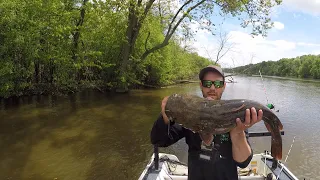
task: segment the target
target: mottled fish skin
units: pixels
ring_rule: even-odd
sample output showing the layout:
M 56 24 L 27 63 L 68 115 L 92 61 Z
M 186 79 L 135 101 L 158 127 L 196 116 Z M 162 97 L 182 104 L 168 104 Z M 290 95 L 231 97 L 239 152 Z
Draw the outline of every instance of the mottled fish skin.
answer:
M 181 125 L 195 132 L 207 134 L 220 134 L 228 132 L 233 128 L 236 127 L 236 118 L 240 118 L 243 123 L 245 120 L 245 110 L 254 107 L 257 111 L 261 109 L 263 112 L 263 116 L 262 120 L 269 125 L 272 139 L 271 140 L 271 153 L 273 157 L 279 160 L 282 159 L 282 138 L 280 132 L 284 127 L 278 117 L 269 109 L 265 106 L 255 101 L 245 99 L 223 100 L 209 100 L 195 95 L 183 94 L 174 94 L 169 97 L 165 109 L 166 114 L 170 120 L 172 120 Z

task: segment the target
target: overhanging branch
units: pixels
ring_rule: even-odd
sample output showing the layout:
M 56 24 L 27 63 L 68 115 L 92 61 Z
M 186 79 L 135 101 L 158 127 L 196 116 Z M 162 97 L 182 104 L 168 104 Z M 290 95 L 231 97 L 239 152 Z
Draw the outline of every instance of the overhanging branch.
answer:
M 172 27 L 172 26 L 178 15 L 183 9 L 184 7 L 192 2 L 192 0 L 187 1 L 184 5 L 181 6 L 173 18 L 169 25 L 169 27 L 166 35 L 167 37 L 170 32 Z
M 183 8 L 184 7 L 191 2 L 191 1 L 192 0 L 188 1 L 181 7 L 180 8 L 174 17 L 169 26 L 169 28 L 164 40 L 163 41 L 163 42 L 155 46 L 149 50 L 145 51 L 141 57 L 142 60 L 144 60 L 147 56 L 155 51 L 164 47 L 168 45 L 169 43 L 169 41 L 176 30 L 180 24 L 189 13 L 196 8 L 206 1 L 207 0 L 202 0 L 193 6 L 189 8 L 188 9 L 174 26 L 172 30 L 171 29 L 174 22 L 174 20 L 177 16 L 179 11 L 181 11 Z
M 150 32 L 149 30 L 148 35 L 145 41 L 145 51 L 148 51 L 147 44 L 148 40 L 150 36 Z

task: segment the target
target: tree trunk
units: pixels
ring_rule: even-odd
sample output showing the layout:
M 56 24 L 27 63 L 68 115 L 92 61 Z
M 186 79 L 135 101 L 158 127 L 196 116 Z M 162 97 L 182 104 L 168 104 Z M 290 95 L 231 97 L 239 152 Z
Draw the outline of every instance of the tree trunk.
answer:
M 136 6 L 138 6 L 132 1 L 131 1 L 129 6 L 128 25 L 126 32 L 126 42 L 123 44 L 121 52 L 121 61 L 119 73 L 117 81 L 118 82 L 116 90 L 116 92 L 120 92 L 123 93 L 128 92 L 128 66 L 130 57 L 134 48 L 135 43 L 139 33 L 140 27 L 136 10 Z
M 36 59 L 34 62 L 34 66 L 35 70 L 34 68 L 35 72 L 35 77 L 34 75 L 35 82 L 37 85 L 40 81 L 40 76 L 39 78 L 40 74 L 40 68 L 39 59 Z
M 72 55 L 73 53 L 72 58 L 73 59 L 75 63 L 76 62 L 78 57 L 79 46 L 80 32 L 80 28 L 83 24 L 85 16 L 85 6 L 88 0 L 83 0 L 83 1 L 80 12 L 80 17 L 76 25 L 75 31 L 71 34 L 73 34 L 73 40 Z
M 52 85 L 54 81 L 54 70 L 55 66 L 53 61 L 55 60 L 51 58 L 50 57 L 49 64 L 49 83 Z
M 116 92 L 128 92 L 128 82 L 126 71 L 127 71 L 127 67 L 129 60 L 131 52 L 130 52 L 131 50 L 129 42 L 127 44 L 126 42 L 123 46 L 121 53 L 122 58 L 121 59 L 122 63 L 121 63 L 118 77 L 117 82 L 118 80 L 117 89 L 116 87 Z

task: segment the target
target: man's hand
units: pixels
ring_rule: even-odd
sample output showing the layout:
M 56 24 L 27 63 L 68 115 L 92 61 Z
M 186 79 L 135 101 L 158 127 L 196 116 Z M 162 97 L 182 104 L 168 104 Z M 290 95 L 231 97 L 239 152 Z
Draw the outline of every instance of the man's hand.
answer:
M 166 125 L 167 124 L 169 123 L 169 120 L 166 114 L 165 113 L 165 108 L 167 101 L 169 97 L 170 96 L 166 96 L 166 98 L 165 96 L 161 103 L 161 113 L 163 117 L 163 119 Z
M 251 108 L 251 113 L 249 109 L 246 109 L 245 120 L 243 124 L 239 118 L 236 119 L 237 126 L 230 131 L 230 136 L 232 143 L 232 145 L 233 159 L 238 162 L 243 162 L 249 157 L 251 153 L 251 149 L 248 143 L 247 142 L 246 137 L 244 131 L 245 130 L 253 125 L 258 122 L 262 120 L 263 113 L 262 110 L 258 110 L 258 116 L 255 108 Z
M 243 124 L 240 119 L 241 118 L 237 118 L 236 120 L 237 126 L 230 131 L 230 136 L 237 136 L 243 134 L 244 130 L 248 129 L 256 123 L 257 123 L 262 120 L 263 112 L 264 111 L 260 110 L 258 111 L 258 115 L 256 110 L 253 106 L 251 109 L 251 113 L 249 109 L 246 109 L 245 120 Z

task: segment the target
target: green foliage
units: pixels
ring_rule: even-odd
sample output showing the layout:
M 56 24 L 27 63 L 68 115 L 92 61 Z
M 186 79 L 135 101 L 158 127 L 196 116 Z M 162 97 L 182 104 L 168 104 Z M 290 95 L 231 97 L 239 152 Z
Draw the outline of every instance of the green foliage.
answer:
M 121 1 L 107 0 L 103 1 L 99 0 L 52 0 L 48 1 L 38 0 L 29 1 L 13 0 L 1 0 L 0 5 L 0 97 L 18 96 L 26 94 L 43 93 L 57 91 L 74 91 L 81 87 L 94 87 L 111 89 L 121 82 L 126 83 L 131 87 L 143 85 L 160 86 L 170 84 L 177 80 L 195 78 L 201 68 L 208 65 L 210 61 L 182 48 L 180 42 L 182 38 L 177 35 L 192 36 L 186 24 L 191 21 L 203 22 L 204 19 L 208 19 L 217 5 L 222 13 L 237 16 L 248 10 L 249 18 L 261 21 L 256 25 L 252 23 L 255 34 L 265 34 L 269 20 L 267 13 L 273 5 L 271 0 L 258 4 L 248 0 L 241 1 L 220 0 L 215 4 L 210 1 L 181 1 L 180 4 L 187 3 L 177 17 L 177 19 L 173 19 L 176 12 L 172 11 L 172 1 L 164 1 L 158 5 L 155 0 L 141 1 L 142 5 L 133 0 L 125 0 Z M 130 50 L 128 61 L 122 61 L 123 47 L 127 42 L 128 28 L 132 22 L 138 24 L 139 32 L 135 32 L 136 38 Z M 318 61 L 290 73 L 307 76 L 319 77 L 319 65 Z M 153 51 L 145 59 L 141 58 L 145 52 L 162 43 L 167 39 L 166 45 Z M 123 63 L 126 63 L 125 72 L 122 77 L 117 77 L 120 73 Z M 170 38 L 165 35 L 171 21 L 172 22 Z M 183 13 L 187 13 L 185 18 L 179 26 L 179 19 Z M 175 32 L 175 24 L 183 29 L 179 32 Z M 145 12 L 147 5 L 152 2 L 149 10 Z M 286 73 L 290 70 L 286 70 L 280 73 Z M 207 24 L 215 25 L 209 21 Z M 131 30 L 137 31 L 136 27 Z M 296 67 L 297 63 L 291 66 Z M 255 28 L 259 27 L 259 32 Z
M 281 59 L 278 61 L 270 61 L 266 62 L 264 61 L 260 63 L 256 64 L 252 64 L 244 66 L 237 67 L 232 69 L 226 69 L 227 72 L 232 72 L 232 70 L 235 72 L 250 75 L 256 74 L 255 75 L 259 74 L 259 69 L 263 75 L 278 76 L 286 77 L 309 78 L 320 79 L 320 55 L 305 55 L 300 57 L 292 58 L 287 58 Z

